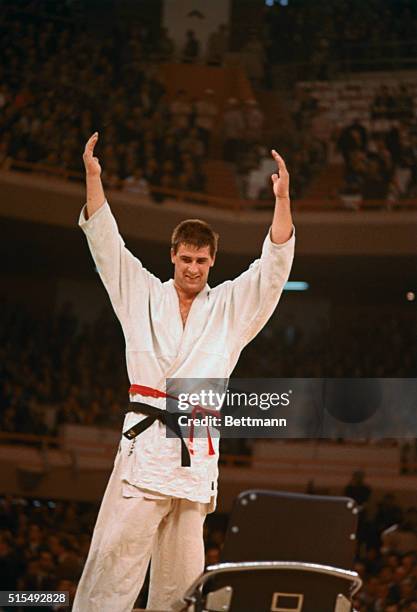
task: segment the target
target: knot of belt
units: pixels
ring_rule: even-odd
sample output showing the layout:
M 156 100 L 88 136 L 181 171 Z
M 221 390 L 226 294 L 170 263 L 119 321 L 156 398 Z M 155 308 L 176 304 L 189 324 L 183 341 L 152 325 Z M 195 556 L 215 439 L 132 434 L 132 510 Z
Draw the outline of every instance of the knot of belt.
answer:
M 147 429 L 157 420 L 158 420 L 174 433 L 181 441 L 181 467 L 190 467 L 191 463 L 190 454 L 194 455 L 194 420 L 197 415 L 209 415 L 218 416 L 218 412 L 214 410 L 210 410 L 197 406 L 193 406 L 191 414 L 191 422 L 188 449 L 185 443 L 178 421 L 178 417 L 184 413 L 163 410 L 140 402 L 130 402 L 129 410 L 138 413 L 143 414 L 147 417 L 122 434 L 127 438 L 132 439 Z M 145 397 L 160 398 L 166 398 L 178 400 L 178 398 L 174 396 L 153 388 L 141 385 L 133 384 L 129 389 L 129 394 L 139 394 Z M 216 455 L 213 446 L 209 427 L 207 424 L 208 456 Z

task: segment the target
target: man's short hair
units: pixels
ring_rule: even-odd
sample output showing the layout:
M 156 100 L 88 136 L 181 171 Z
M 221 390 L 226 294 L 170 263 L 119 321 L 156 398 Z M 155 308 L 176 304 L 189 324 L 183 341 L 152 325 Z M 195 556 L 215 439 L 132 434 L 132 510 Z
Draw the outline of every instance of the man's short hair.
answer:
M 181 222 L 173 231 L 171 239 L 171 247 L 176 254 L 181 243 L 199 248 L 208 246 L 212 258 L 216 254 L 219 236 L 211 227 L 208 223 L 199 219 L 189 219 Z

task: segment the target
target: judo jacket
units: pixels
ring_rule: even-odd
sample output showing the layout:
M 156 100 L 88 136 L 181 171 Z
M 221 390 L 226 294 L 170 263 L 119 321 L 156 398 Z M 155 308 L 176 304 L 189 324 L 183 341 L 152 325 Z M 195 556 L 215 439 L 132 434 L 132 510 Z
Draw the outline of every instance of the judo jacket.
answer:
M 142 263 L 126 248 L 107 200 L 92 216 L 86 219 L 84 205 L 78 223 L 86 235 L 92 256 L 122 328 L 125 340 L 128 377 L 131 383 L 166 390 L 166 378 L 195 379 L 228 379 L 236 364 L 242 350 L 264 326 L 276 308 L 291 269 L 295 241 L 294 230 L 290 239 L 282 244 L 272 243 L 269 231 L 264 241 L 260 258 L 254 261 L 240 276 L 212 288 L 206 285 L 194 299 L 184 327 L 181 319 L 178 296 L 172 279 L 164 283 L 143 267 Z M 137 438 L 133 452 L 126 452 L 132 443 L 122 436 L 119 451 L 123 456 L 122 479 L 132 485 L 162 494 L 210 504 L 210 511 L 215 510 L 217 491 L 219 437 L 213 437 L 214 454 L 207 453 L 207 439 L 195 438 L 191 467 L 181 467 L 180 439 L 167 437 L 165 425 L 157 421 Z M 129 399 L 165 409 L 165 400 L 136 394 Z M 129 411 L 125 416 L 123 432 L 145 417 Z

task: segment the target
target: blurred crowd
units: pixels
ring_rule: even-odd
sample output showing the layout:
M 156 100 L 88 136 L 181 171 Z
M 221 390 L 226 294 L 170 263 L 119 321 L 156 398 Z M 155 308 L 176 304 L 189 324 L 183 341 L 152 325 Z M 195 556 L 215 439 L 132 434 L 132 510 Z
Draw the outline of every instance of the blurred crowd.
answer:
M 151 194 L 156 201 L 162 201 L 170 189 L 193 192 L 205 192 L 207 184 L 204 168 L 214 130 L 223 127 L 224 159 L 233 163 L 262 138 L 264 118 L 256 100 L 228 99 L 225 109 L 219 109 L 214 91 L 208 87 L 199 98 L 193 98 L 180 88 L 173 97 L 169 97 L 158 69 L 158 61 L 171 59 L 173 44 L 164 28 L 155 33 L 145 26 L 123 23 L 114 28 L 109 36 L 99 38 L 76 21 L 47 18 L 48 13 L 34 14 L 34 2 L 28 1 L 21 4 L 18 11 L 11 10 L 12 2 L 0 22 L 0 48 L 6 60 L 0 70 L 0 167 L 30 171 L 24 162 L 39 163 L 45 171 L 55 169 L 70 173 L 73 178 L 83 173 L 82 150 L 85 142 L 94 131 L 100 132 L 96 152 L 103 169 L 103 182 L 105 187 L 147 196 Z M 190 56 L 198 50 L 198 42 L 189 31 L 182 61 L 191 61 Z M 210 54 L 209 63 L 215 64 L 217 34 L 223 40 L 226 28 L 222 28 L 209 39 Z
M 92 533 L 98 510 L 98 504 L 67 501 L 29 499 L 8 495 L 0 498 L 0 590 L 55 591 L 68 591 L 71 604 L 74 598 L 76 589 L 88 552 Z M 226 516 L 218 513 L 208 516 L 204 528 L 204 538 L 206 549 L 206 565 L 219 562 L 220 549 L 224 539 Z M 145 607 L 147 594 L 148 577 L 136 603 L 137 607 Z M 47 612 L 72 609 L 65 606 L 54 605 L 35 608 Z M 21 608 L 0 607 L 0 611 L 13 610 L 19 612 Z
M 363 587 L 354 600 L 354 607 L 359 612 L 409 612 L 417 610 L 417 507 L 404 508 L 398 502 L 394 494 L 386 493 L 377 501 L 370 485 L 367 483 L 363 472 L 355 472 L 344 490 L 344 494 L 354 499 L 359 506 L 357 541 L 358 539 L 357 556 L 354 568 L 363 580 Z
M 161 24 L 132 23 L 122 19 L 103 37 L 83 23 L 74 5 L 64 3 L 60 12 L 54 4 L 38 0 L 25 0 L 18 5 L 7 0 L 0 22 L 0 48 L 5 61 L 0 68 L 0 167 L 30 171 L 27 162 L 41 164 L 45 171 L 61 171 L 81 180 L 83 170 L 81 154 L 84 143 L 95 130 L 100 136 L 96 152 L 102 162 L 104 187 L 151 197 L 161 203 L 174 189 L 183 192 L 210 192 L 204 164 L 208 156 L 220 157 L 233 164 L 236 170 L 238 192 L 242 198 L 271 202 L 270 174 L 275 170 L 268 151 L 276 126 L 267 127 L 264 113 L 256 100 L 229 98 L 221 109 L 216 101 L 216 93 L 209 88 L 198 98 L 193 98 L 180 88 L 173 97 L 168 95 L 157 65 L 162 61 L 177 60 L 187 63 L 202 61 L 212 65 L 221 65 L 234 36 L 224 24 L 210 35 L 205 51 L 192 30 L 187 31 L 183 46 L 179 49 Z M 345 162 L 345 183 L 342 190 L 343 200 L 355 209 L 362 199 L 384 199 L 388 207 L 402 197 L 414 196 L 416 192 L 416 127 L 413 123 L 413 99 L 405 85 L 395 92 L 382 86 L 369 111 L 377 126 L 372 132 L 357 121 L 336 130 L 312 95 L 296 97 L 292 123 L 285 117 L 280 117 L 279 147 L 291 169 L 291 198 L 301 198 L 313 178 L 326 162 L 331 142 L 336 145 Z M 330 57 L 343 57 L 345 46 L 359 48 L 362 57 L 368 49 L 382 43 L 401 42 L 401 53 L 408 54 L 417 12 L 410 0 L 387 4 L 375 22 L 376 3 L 318 3 L 297 5 L 280 2 L 265 8 L 265 23 L 261 34 L 251 34 L 239 51 L 243 65 L 254 86 L 264 85 L 263 65 L 294 60 L 320 64 Z M 222 148 L 212 142 L 214 132 L 221 135 Z
M 88 552 L 92 532 L 98 509 L 97 504 L 68 501 L 41 500 L 8 495 L 0 498 L 0 590 L 69 590 L 71 602 Z M 371 487 L 365 482 L 361 473 L 355 473 L 343 492 L 356 500 L 360 508 L 356 557 L 353 569 L 358 572 L 364 583 L 354 602 L 357 612 L 409 612 L 417 610 L 417 508 L 400 506 L 393 494 L 388 493 L 376 500 Z M 228 515 L 215 513 L 208 516 L 204 529 L 206 566 L 219 562 L 228 519 Z M 142 607 L 146 604 L 147 580 L 135 605 Z M 44 606 L 43 610 L 49 612 L 66 608 Z
M 111 311 L 106 308 L 93 324 L 81 324 L 74 314 L 70 303 L 65 303 L 55 315 L 35 317 L 21 306 L 2 300 L 3 323 L 0 332 L 0 398 L 1 402 L 0 427 L 1 431 L 56 435 L 59 426 L 64 423 L 91 425 L 120 428 L 127 399 L 128 381 L 123 358 L 124 348 L 123 337 Z M 390 318 L 371 309 L 359 316 L 334 321 L 332 325 L 327 321 L 315 322 L 313 333 L 308 333 L 292 318 L 273 316 L 269 324 L 245 350 L 234 373 L 235 377 L 250 378 L 255 370 L 258 377 L 412 377 L 417 375 L 417 325 L 415 319 L 400 318 L 392 314 Z
M 335 378 L 413 377 L 417 375 L 417 323 L 416 318 L 401 317 L 393 313 L 389 316 L 370 307 L 361 311 L 354 316 L 347 312 L 331 321 L 324 317 L 314 322 L 314 328 L 306 331 L 294 317 L 273 316 L 270 322 L 247 347 L 233 374 L 240 377 L 250 377 L 255 370 L 261 372 L 260 376 L 271 377 L 281 377 L 320 378 L 324 377 Z
M 69 304 L 64 305 L 56 316 L 35 317 L 7 302 L 2 302 L 3 322 L 1 334 L 1 413 L 0 427 L 1 431 L 41 434 L 54 434 L 61 423 L 121 427 L 124 412 L 123 407 L 127 399 L 128 382 L 124 362 L 120 357 L 124 351 L 123 339 L 107 310 L 91 325 L 85 325 L 80 328 Z
M 383 87 L 373 102 L 371 112 L 375 123 L 371 132 L 357 119 L 342 129 L 338 138 L 337 145 L 343 157 L 345 174 L 342 195 L 343 199 L 354 208 L 358 208 L 363 201 L 377 199 L 385 202 L 387 208 L 398 203 L 404 198 L 417 196 L 417 122 L 411 120 L 413 112 L 413 100 L 403 85 L 396 96 Z M 392 118 L 398 113 L 398 120 L 393 123 Z M 392 101 L 392 105 L 387 106 L 385 100 Z
M 297 2 L 279 0 L 275 2 L 268 2 L 265 9 L 263 28 L 261 35 L 267 65 L 291 62 L 308 65 L 309 78 L 325 78 L 329 76 L 329 62 L 343 66 L 344 62 L 360 61 L 365 68 L 372 68 L 372 62 L 379 61 L 415 57 L 416 51 L 417 7 L 413 0 L 389 0 L 382 3 L 378 0 L 343 0 L 335 2 L 329 2 L 325 0 Z
M 343 183 L 338 194 L 332 192 L 328 195 L 339 195 L 347 207 L 358 210 L 368 200 L 378 200 L 384 202 L 387 208 L 400 204 L 402 199 L 415 198 L 417 194 L 417 115 L 413 94 L 407 84 L 399 82 L 392 86 L 382 85 L 376 92 L 365 115 L 369 118 L 365 121 L 357 117 L 350 122 L 340 125 L 322 105 L 318 95 L 314 95 L 307 87 L 299 90 L 295 99 L 293 114 L 293 120 L 298 130 L 307 135 L 315 153 L 313 160 L 317 164 L 305 163 L 306 185 L 316 169 L 337 153 L 343 161 Z M 308 147 L 304 146 L 299 148 L 304 157 L 308 156 Z
M 172 188 L 190 191 L 205 191 L 205 179 L 201 164 L 207 145 L 207 131 L 203 124 L 207 114 L 209 121 L 212 110 L 206 111 L 207 100 L 187 100 L 181 90 L 174 100 L 168 101 L 164 85 L 151 58 L 158 40 L 148 28 L 129 24 L 114 29 L 110 37 L 93 36 L 79 23 L 65 20 L 49 19 L 45 13 L 33 14 L 33 2 L 21 3 L 17 12 L 11 10 L 13 3 L 4 11 L 0 24 L 0 48 L 4 60 L 0 69 L 0 167 L 10 167 L 12 159 L 22 162 L 37 162 L 48 168 L 55 168 L 71 172 L 82 172 L 82 147 L 93 131 L 99 131 L 100 139 L 97 153 L 104 168 L 103 180 L 106 187 L 148 193 L 149 186 Z

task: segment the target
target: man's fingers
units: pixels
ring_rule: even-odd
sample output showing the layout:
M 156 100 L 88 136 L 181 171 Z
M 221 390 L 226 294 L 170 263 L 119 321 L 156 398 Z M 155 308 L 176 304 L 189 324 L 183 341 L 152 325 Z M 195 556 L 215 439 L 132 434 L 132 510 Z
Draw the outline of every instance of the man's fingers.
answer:
M 97 132 L 93 134 L 87 142 L 86 145 L 86 150 L 92 153 L 94 149 L 96 143 L 98 139 L 98 134 Z
M 285 162 L 282 157 L 278 154 L 276 150 L 273 149 L 271 152 L 273 157 L 277 163 L 280 174 L 282 172 L 287 172 Z
M 278 153 L 275 149 L 271 149 L 273 150 L 271 151 L 273 156 L 277 162 L 282 163 L 285 167 L 285 163 L 283 159 Z
M 95 132 L 89 139 L 86 144 L 85 147 L 85 154 L 89 156 L 93 153 L 95 145 L 98 139 L 98 132 Z

